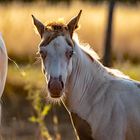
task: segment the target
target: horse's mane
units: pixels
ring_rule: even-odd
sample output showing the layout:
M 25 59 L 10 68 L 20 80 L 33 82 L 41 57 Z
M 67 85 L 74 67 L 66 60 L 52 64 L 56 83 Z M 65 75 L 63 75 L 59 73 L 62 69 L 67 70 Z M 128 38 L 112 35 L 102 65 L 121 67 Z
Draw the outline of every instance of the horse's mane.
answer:
M 78 36 L 75 32 L 73 38 L 73 39 L 80 47 L 80 48 L 92 58 L 97 60 L 101 59 L 100 58 L 98 55 L 92 48 L 89 44 L 85 43 L 80 43 L 78 37 Z
M 79 43 L 80 48 L 87 54 L 92 58 L 94 59 L 92 60 L 97 60 L 101 59 L 100 58 L 98 55 L 92 48 L 89 44 L 80 44 L 79 41 L 78 36 L 75 32 L 73 39 L 74 39 L 74 42 L 75 40 L 78 45 Z M 106 67 L 105 68 L 109 74 L 113 75 L 117 77 L 120 77 L 126 79 L 130 79 L 130 77 L 126 75 L 122 72 L 117 69 L 114 69 Z M 97 62 L 101 63 L 99 61 Z
M 111 74 L 114 76 L 119 77 L 126 79 L 130 79 L 131 78 L 127 75 L 126 75 L 122 72 L 117 69 L 107 68 L 106 66 L 106 70 Z

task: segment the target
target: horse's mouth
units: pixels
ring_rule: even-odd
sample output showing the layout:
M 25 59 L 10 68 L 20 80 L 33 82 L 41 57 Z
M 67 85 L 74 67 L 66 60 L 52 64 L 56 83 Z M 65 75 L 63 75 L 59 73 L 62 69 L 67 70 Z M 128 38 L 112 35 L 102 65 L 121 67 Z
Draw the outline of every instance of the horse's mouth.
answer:
M 51 98 L 60 98 L 61 97 L 63 93 L 63 89 L 55 88 L 56 87 L 49 89 L 48 87 L 49 94 Z
M 61 98 L 63 94 L 63 90 L 61 91 L 54 91 L 56 90 L 52 91 L 49 90 L 49 96 L 52 98 L 56 99 Z
M 61 96 L 60 95 L 56 95 L 50 94 L 51 98 L 60 98 Z

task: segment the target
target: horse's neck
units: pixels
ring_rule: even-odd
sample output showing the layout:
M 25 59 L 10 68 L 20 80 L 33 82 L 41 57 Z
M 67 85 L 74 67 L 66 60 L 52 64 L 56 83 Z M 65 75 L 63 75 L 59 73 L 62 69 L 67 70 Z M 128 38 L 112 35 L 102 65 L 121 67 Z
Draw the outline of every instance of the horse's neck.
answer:
M 69 109 L 77 113 L 77 111 L 79 112 L 88 111 L 89 108 L 90 110 L 90 102 L 92 102 L 92 103 L 97 99 L 93 97 L 97 96 L 96 94 L 100 88 L 106 81 L 106 73 L 107 73 L 104 67 L 95 59 L 93 63 L 91 60 L 81 48 L 77 46 L 75 46 L 75 55 L 73 58 L 73 69 L 68 81 L 68 86 L 66 96 L 67 94 L 67 101 Z M 99 94 L 98 96 L 100 96 Z M 86 112 L 85 113 L 86 115 Z

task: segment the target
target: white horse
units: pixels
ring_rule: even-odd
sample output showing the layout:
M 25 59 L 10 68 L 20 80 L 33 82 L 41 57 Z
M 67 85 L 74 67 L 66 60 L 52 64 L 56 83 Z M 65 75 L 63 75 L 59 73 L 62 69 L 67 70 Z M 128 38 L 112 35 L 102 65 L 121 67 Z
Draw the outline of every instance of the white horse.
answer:
M 140 140 L 140 83 L 129 78 L 117 70 L 113 70 L 105 67 L 98 61 L 97 56 L 94 51 L 89 48 L 83 46 L 79 44 L 78 38 L 73 34 L 75 29 L 78 27 L 78 22 L 81 14 L 81 10 L 80 13 L 67 24 L 62 23 L 58 22 L 53 22 L 45 25 L 33 16 L 34 25 L 35 25 L 42 39 L 39 45 L 39 52 L 41 56 L 42 62 L 42 66 L 45 77 L 47 82 L 48 90 L 48 95 L 51 100 L 58 101 L 65 98 L 65 103 L 72 115 L 74 123 L 80 138 L 80 140 Z
M 8 61 L 8 58 L 6 49 L 2 36 L 0 32 L 0 99 L 1 101 L 1 97 L 4 89 L 7 73 Z M 1 102 L 0 104 L 0 121 L 1 119 Z

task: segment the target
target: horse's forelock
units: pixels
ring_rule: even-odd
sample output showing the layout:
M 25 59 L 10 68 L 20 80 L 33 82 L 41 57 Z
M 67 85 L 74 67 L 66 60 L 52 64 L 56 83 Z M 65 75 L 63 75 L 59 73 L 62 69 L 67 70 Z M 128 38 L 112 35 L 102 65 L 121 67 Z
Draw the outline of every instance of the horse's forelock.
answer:
M 61 22 L 50 22 L 44 27 L 52 29 L 53 31 L 60 30 L 67 29 L 67 25 Z
M 43 36 L 42 41 L 39 46 L 45 46 L 49 44 L 52 40 L 59 36 L 65 36 L 66 42 L 69 44 L 67 45 L 73 46 L 73 43 L 71 38 L 70 37 L 69 31 L 67 27 L 64 23 L 58 22 L 51 22 L 45 26 L 45 32 Z

